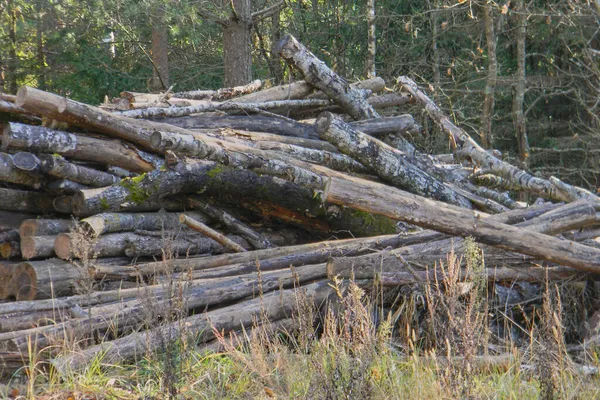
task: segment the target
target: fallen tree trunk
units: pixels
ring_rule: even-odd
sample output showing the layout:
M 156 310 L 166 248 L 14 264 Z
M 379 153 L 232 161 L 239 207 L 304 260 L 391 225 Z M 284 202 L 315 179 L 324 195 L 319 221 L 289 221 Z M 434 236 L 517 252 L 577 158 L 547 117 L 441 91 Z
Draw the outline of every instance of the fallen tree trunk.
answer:
M 497 158 L 482 148 L 462 129 L 453 124 L 447 116 L 440 110 L 438 106 L 419 89 L 414 81 L 406 77 L 399 77 L 398 82 L 419 102 L 432 118 L 451 138 L 458 152 L 468 156 L 478 165 L 487 169 L 502 178 L 521 188 L 551 199 L 562 201 L 572 201 L 579 198 L 586 198 L 596 201 L 598 197 L 582 189 L 565 184 L 554 178 L 547 180 L 535 177 Z
M 244 247 L 235 242 L 218 232 L 212 229 L 201 222 L 198 221 L 185 214 L 180 214 L 179 219 L 180 222 L 197 231 L 225 247 L 234 252 L 243 252 L 248 251 Z
M 45 258 L 50 258 L 55 255 L 54 244 L 56 236 L 51 235 L 49 236 L 26 236 L 21 238 L 20 246 L 22 257 L 27 260 Z
M 27 219 L 22 222 L 19 229 L 19 233 L 22 238 L 29 236 L 41 236 L 54 235 L 67 232 L 75 226 L 74 221 L 66 219 Z
M 226 212 L 210 204 L 196 198 L 191 197 L 188 201 L 195 208 L 200 210 L 216 221 L 224 225 L 232 233 L 240 235 L 245 239 L 256 249 L 263 249 L 272 247 L 272 245 L 267 238 L 257 232 L 249 226 Z M 186 214 L 194 219 L 198 219 L 188 213 Z
M 263 132 L 308 139 L 317 139 L 318 136 L 311 125 L 302 123 L 286 118 L 276 118 L 268 116 L 254 114 L 241 116 L 234 115 L 218 116 L 197 115 L 182 117 L 171 117 L 163 121 L 186 129 L 220 129 L 227 128 L 259 132 Z
M 82 339 L 105 333 L 111 327 L 115 333 L 138 328 L 145 320 L 151 323 L 167 316 L 168 308 L 173 296 L 183 296 L 186 300 L 182 306 L 187 310 L 216 308 L 260 293 L 261 287 L 263 295 L 282 288 L 292 287 L 296 284 L 308 282 L 324 278 L 326 274 L 325 264 L 306 268 L 297 273 L 287 270 L 274 272 L 260 277 L 255 273 L 244 276 L 210 282 L 195 281 L 184 283 L 177 289 L 180 293 L 174 295 L 169 287 L 161 284 L 133 290 L 138 296 L 118 304 L 100 304 L 87 310 L 78 317 L 52 326 L 41 327 L 15 332 L 0 333 L 0 349 L 26 351 L 29 340 L 34 340 L 42 348 L 63 335 L 67 329 L 73 337 Z M 150 307 L 141 296 L 152 296 L 155 300 Z M 81 346 L 86 343 L 81 341 Z
M 47 196 L 40 195 L 39 192 L 0 188 L 0 210 L 33 213 L 43 215 L 49 212 L 53 211 L 53 199 Z
M 287 209 L 313 219 L 328 220 L 331 224 L 331 229 L 340 230 L 351 230 L 355 235 L 370 234 L 378 234 L 395 232 L 395 225 L 389 220 L 344 210 L 336 210 L 336 213 L 330 213 L 325 209 L 313 190 L 269 175 L 259 175 L 249 170 L 233 168 L 206 161 L 194 160 L 180 161 L 165 171 L 156 170 L 139 178 L 125 179 L 118 183 L 107 188 L 81 191 L 73 198 L 73 207 L 75 215 L 87 215 L 115 209 L 123 209 L 123 204 L 129 203 L 138 204 L 147 201 L 154 201 L 166 195 L 204 190 L 207 195 L 211 195 L 218 199 L 225 199 L 234 204 L 242 205 L 245 199 L 279 205 L 281 214 Z M 300 169 L 289 170 L 284 166 L 278 174 L 294 173 Z M 301 181 L 314 179 L 300 177 Z M 276 166 L 282 164 L 272 163 Z
M 180 227 L 179 217 L 179 213 L 158 212 L 154 213 L 105 213 L 97 214 L 81 220 L 79 223 L 83 230 L 92 237 L 97 237 L 104 234 L 117 232 L 142 230 L 147 231 L 173 230 Z M 206 215 L 200 212 L 189 212 L 188 214 L 198 221 L 208 222 Z
M 461 257 L 467 248 L 465 241 L 461 238 L 447 238 L 431 242 L 402 247 L 391 251 L 386 250 L 376 253 L 353 258 L 347 257 L 334 259 L 329 266 L 332 273 L 339 273 L 346 277 L 353 271 L 356 273 L 357 278 L 372 277 L 375 272 L 393 272 L 406 270 L 410 266 L 417 267 L 421 269 L 432 268 L 440 263 L 446 263 L 447 255 L 451 253 Z M 528 231 L 538 232 L 553 235 L 563 231 L 582 227 L 593 223 L 596 219 L 596 211 L 590 204 L 584 201 L 578 201 L 548 212 L 535 218 L 516 224 L 517 227 L 523 228 L 524 235 Z M 482 249 L 485 256 L 485 265 L 489 267 L 519 266 L 528 264 L 532 262 L 532 258 L 517 254 L 511 253 L 483 245 Z M 497 216 L 491 216 L 486 219 L 493 223 Z
M 42 153 L 59 154 L 74 160 L 91 161 L 100 163 L 104 165 L 111 165 L 120 167 L 130 171 L 142 173 L 154 170 L 154 161 L 147 153 L 140 152 L 130 146 L 126 146 L 119 140 L 102 139 L 54 130 L 40 126 L 34 126 L 16 123 L 10 123 L 4 128 L 2 140 L 3 149 L 21 150 Z
M 275 292 L 266 299 L 257 299 L 186 318 L 185 322 L 186 332 L 196 332 L 193 342 L 199 343 L 214 339 L 214 332 L 229 332 L 250 327 L 258 320 L 276 321 L 291 316 L 297 308 L 297 290 L 302 290 L 302 297 L 316 305 L 324 303 L 333 290 L 326 282 L 319 282 L 299 289 L 285 290 L 279 293 Z M 181 337 L 183 333 L 180 322 L 175 322 L 167 325 L 131 335 L 92 347 L 84 353 L 79 353 L 65 359 L 56 358 L 53 362 L 58 368 L 70 368 L 79 369 L 88 363 L 92 359 L 92 355 L 102 352 L 104 359 L 119 362 L 134 360 L 137 356 L 159 349 L 157 337 L 170 341 Z
M 329 141 L 345 153 L 357 159 L 377 172 L 379 176 L 395 185 L 406 189 L 414 193 L 452 204 L 467 208 L 473 208 L 469 200 L 426 172 L 415 166 L 416 163 L 412 157 L 380 141 L 354 129 L 339 118 L 330 113 L 322 113 L 316 121 L 316 129 L 322 138 Z
M 286 35 L 277 45 L 276 52 L 285 60 L 301 71 L 306 81 L 311 85 L 323 91 L 328 97 L 334 101 L 356 120 L 372 118 L 376 118 L 380 116 L 367 101 L 364 91 L 354 89 L 342 78 L 336 74 L 291 35 Z
M 326 202 L 353 207 L 365 211 L 386 216 L 461 237 L 473 236 L 478 242 L 525 254 L 585 271 L 596 273 L 600 273 L 600 250 L 535 232 L 489 221 L 475 212 L 449 205 L 374 183 L 347 182 L 337 178 L 331 178 L 323 196 Z
M 203 254 L 217 254 L 230 252 L 231 250 L 213 239 L 198 234 L 178 236 L 168 234 L 163 237 L 158 237 L 139 235 L 128 239 L 124 249 L 124 254 L 128 257 L 145 257 L 160 256 L 167 259 L 174 256 L 187 256 Z M 234 235 L 229 235 L 228 240 L 243 248 L 249 244 L 242 238 Z
M 12 158 L 9 154 L 0 152 L 0 181 L 18 184 L 20 185 L 29 186 L 35 189 L 39 189 L 42 185 L 42 182 L 39 176 L 20 170 L 14 166 Z
M 93 169 L 77 165 L 69 162 L 59 155 L 48 155 L 44 156 L 40 156 L 41 160 L 40 168 L 42 172 L 59 178 L 63 178 L 75 182 L 95 187 L 102 187 L 109 186 L 120 181 L 119 178 L 111 174 Z
M 17 265 L 7 286 L 6 298 L 12 298 L 18 301 L 25 300 L 44 299 L 73 294 L 79 286 L 80 282 L 86 279 L 87 271 L 73 264 L 57 259 L 48 260 L 33 262 L 23 262 Z
M 578 280 L 584 281 L 588 279 L 588 275 L 584 273 L 568 267 L 555 267 L 551 268 L 535 266 L 529 267 L 520 267 L 516 268 L 510 267 L 487 268 L 477 273 L 478 276 L 474 276 L 473 272 L 465 269 L 461 269 L 460 274 L 460 281 L 466 281 L 483 277 L 490 282 L 515 282 L 519 281 L 532 282 L 536 282 L 569 280 L 573 281 Z M 437 270 L 430 270 L 428 271 L 394 271 L 377 273 L 377 282 L 384 287 L 391 287 L 407 285 L 418 283 L 433 284 L 441 284 L 450 277 Z M 367 277 L 373 278 L 376 271 L 354 271 L 354 276 L 352 271 L 344 270 L 340 272 L 332 270 L 330 277 L 337 276 L 341 278 L 351 279 L 352 277 L 359 279 Z
M 139 239 L 143 240 L 144 238 L 155 239 L 157 238 L 137 234 L 130 232 L 114 233 L 103 235 L 93 240 L 91 240 L 84 235 L 76 233 L 64 233 L 57 235 L 54 245 L 56 256 L 64 260 L 113 257 L 120 257 L 126 255 L 126 249 L 128 244 Z M 161 238 L 159 239 L 161 248 L 164 243 Z M 167 238 L 173 232 L 165 232 Z
M 262 81 L 257 79 L 248 84 L 229 88 L 223 88 L 216 90 L 198 90 L 182 92 L 176 92 L 172 94 L 172 97 L 179 98 L 200 100 L 205 99 L 218 100 L 220 101 L 243 95 L 252 93 L 258 91 L 262 86 Z
M 314 93 L 315 89 L 313 85 L 304 81 L 297 81 L 289 84 L 281 85 L 240 97 L 235 101 L 240 102 L 253 103 L 271 101 L 297 99 L 301 99 L 311 95 L 311 97 L 320 99 L 327 98 L 327 95 L 321 92 Z M 361 91 L 368 91 L 372 93 L 377 93 L 383 91 L 385 87 L 385 81 L 381 78 L 375 78 L 349 84 L 353 89 Z

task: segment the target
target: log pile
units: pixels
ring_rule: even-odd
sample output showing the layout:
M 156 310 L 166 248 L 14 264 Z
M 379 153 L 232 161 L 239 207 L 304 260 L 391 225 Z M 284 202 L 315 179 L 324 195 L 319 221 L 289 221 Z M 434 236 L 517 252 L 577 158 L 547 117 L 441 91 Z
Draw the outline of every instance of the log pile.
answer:
M 273 324 L 290 325 L 298 287 L 318 305 L 333 292 L 327 280 L 335 276 L 354 278 L 362 285 L 398 286 L 440 279 L 434 266 L 450 252 L 463 253 L 467 236 L 476 239 L 485 253 L 487 279 L 491 282 L 538 281 L 545 279 L 589 279 L 600 272 L 600 249 L 592 243 L 598 232 L 600 203 L 595 194 L 552 178 L 542 179 L 507 163 L 496 153 L 482 149 L 467 132 L 454 124 L 410 78 L 400 77 L 394 92 L 380 77 L 350 85 L 289 35 L 280 42 L 278 52 L 305 80 L 264 90 L 260 81 L 241 88 L 160 94 L 123 93 L 120 99 L 95 107 L 25 86 L 15 96 L 0 95 L 2 138 L 0 164 L 0 370 L 10 371 L 27 360 L 31 342 L 59 369 L 79 368 L 102 350 L 108 362 L 134 358 L 157 344 L 152 337 L 176 337 L 183 326 L 198 334 L 197 341 L 211 346 L 215 331 L 235 331 L 252 326 L 259 314 Z M 434 157 L 418 151 L 409 140 L 420 131 L 412 116 L 401 111 L 409 101 L 421 107 L 449 138 L 454 150 L 453 157 Z M 52 350 L 67 337 L 85 349 L 57 357 Z M 529 193 L 544 199 L 532 207 L 512 199 L 518 193 Z M 178 313 L 173 313 L 173 300 L 179 298 Z

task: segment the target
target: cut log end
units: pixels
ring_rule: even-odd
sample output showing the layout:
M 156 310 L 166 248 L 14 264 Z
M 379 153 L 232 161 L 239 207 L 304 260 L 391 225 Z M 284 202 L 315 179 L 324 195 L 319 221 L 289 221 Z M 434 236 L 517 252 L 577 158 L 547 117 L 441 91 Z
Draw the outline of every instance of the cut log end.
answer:
M 35 300 L 38 291 L 37 284 L 37 276 L 34 268 L 29 263 L 22 263 L 17 265 L 13 272 L 12 277 L 7 286 L 7 299 L 13 299 L 17 301 L 30 300 Z
M 328 129 L 332 122 L 333 118 L 333 116 L 331 112 L 324 112 L 320 114 L 319 115 L 315 123 L 315 131 L 320 135 Z
M 68 260 L 73 258 L 72 243 L 72 238 L 70 234 L 59 234 L 56 238 L 54 244 L 54 248 L 56 256 L 64 260 Z
M 37 169 L 40 164 L 40 160 L 34 154 L 27 152 L 19 152 L 12 156 L 13 163 L 15 167 L 21 170 L 28 171 L 33 171 Z
M 22 257 L 27 260 L 39 258 L 46 258 L 54 256 L 54 246 L 55 236 L 28 236 L 22 238 L 20 244 Z
M 15 105 L 22 108 L 26 101 L 28 94 L 28 89 L 30 89 L 26 86 L 22 86 L 18 91 L 16 96 Z

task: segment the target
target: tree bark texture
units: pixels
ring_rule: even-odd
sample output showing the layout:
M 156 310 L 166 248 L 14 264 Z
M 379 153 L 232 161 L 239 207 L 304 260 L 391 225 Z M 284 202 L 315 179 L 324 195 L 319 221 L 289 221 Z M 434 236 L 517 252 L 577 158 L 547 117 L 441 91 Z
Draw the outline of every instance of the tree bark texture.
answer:
M 224 2 L 224 7 L 231 8 L 231 16 L 225 23 L 223 28 L 224 76 L 224 86 L 231 87 L 245 85 L 252 81 L 252 40 L 251 31 L 252 27 L 251 4 L 251 0 L 233 0 Z
M 282 58 L 293 65 L 302 72 L 306 81 L 324 92 L 330 98 L 334 101 L 356 120 L 372 118 L 376 118 L 380 116 L 366 100 L 364 93 L 358 90 L 352 89 L 346 81 L 330 69 L 304 46 L 291 35 L 287 35 L 280 42 L 277 49 Z

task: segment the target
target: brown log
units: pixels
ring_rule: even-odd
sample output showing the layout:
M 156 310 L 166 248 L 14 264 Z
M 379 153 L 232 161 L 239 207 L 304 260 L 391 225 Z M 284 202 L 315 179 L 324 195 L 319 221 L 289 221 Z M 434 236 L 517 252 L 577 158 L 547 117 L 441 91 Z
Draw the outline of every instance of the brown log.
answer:
M 475 212 L 442 203 L 378 184 L 366 182 L 349 182 L 336 178 L 331 178 L 325 191 L 324 198 L 326 202 L 353 207 L 365 211 L 386 216 L 461 237 L 472 236 L 481 243 L 525 254 L 585 271 L 596 273 L 600 273 L 600 250 L 581 245 L 575 242 L 565 241 L 546 235 L 512 226 L 488 221 Z
M 126 233 L 114 233 L 101 236 L 96 239 L 91 241 L 82 234 L 64 233 L 57 235 L 54 245 L 54 249 L 57 256 L 63 260 L 67 260 L 92 257 L 117 257 L 125 255 L 125 250 L 129 240 L 133 240 L 139 237 L 135 233 L 128 232 Z
M 41 236 L 54 235 L 67 232 L 75 226 L 74 221 L 66 219 L 27 219 L 21 223 L 19 231 L 21 238 L 29 236 Z
M 405 271 L 408 265 L 423 269 L 427 267 L 433 268 L 437 264 L 446 262 L 448 254 L 452 252 L 461 258 L 466 250 L 466 242 L 461 238 L 448 238 L 432 242 L 407 246 L 392 250 L 385 250 L 380 252 L 353 258 L 346 257 L 333 260 L 330 264 L 330 268 L 343 274 L 349 275 L 353 269 L 358 279 L 373 275 L 377 271 L 390 272 Z M 522 228 L 524 232 L 531 231 L 544 233 L 552 235 L 564 231 L 594 223 L 596 216 L 595 209 L 588 203 L 584 201 L 578 201 L 545 213 L 535 218 L 516 224 L 516 226 Z M 532 258 L 504 251 L 483 245 L 482 249 L 485 256 L 485 264 L 489 267 L 510 267 L 526 265 L 532 263 Z M 485 218 L 491 222 L 499 221 L 500 214 Z
M 11 241 L 0 242 L 0 258 L 7 260 L 21 258 L 20 244 L 20 240 L 15 240 Z
M 304 298 L 316 305 L 321 305 L 333 291 L 326 281 L 305 286 L 301 289 L 294 289 L 275 292 L 263 299 L 256 299 L 232 306 L 186 318 L 184 323 L 188 332 L 195 332 L 194 342 L 198 343 L 205 342 L 214 338 L 214 332 L 229 332 L 250 327 L 259 319 L 263 318 L 269 321 L 279 320 L 291 316 L 297 309 L 297 290 L 302 290 Z M 157 350 L 160 342 L 151 338 L 160 337 L 170 341 L 179 338 L 183 334 L 180 323 L 176 322 L 165 326 L 126 336 L 111 342 L 106 342 L 91 348 L 82 356 L 75 355 L 70 358 L 53 360 L 56 366 L 63 369 L 66 363 L 71 368 L 79 369 L 88 363 L 92 354 L 102 353 L 106 359 L 122 362 L 126 360 L 134 360 L 137 356 L 149 351 Z
M 69 316 L 59 312 L 56 310 L 48 310 L 15 315 L 0 315 L 0 332 L 7 332 L 16 331 L 54 324 L 62 321 L 69 317 Z
M 568 267 L 559 267 L 547 268 L 536 266 L 513 268 L 509 267 L 487 268 L 480 273 L 490 282 L 499 282 L 503 281 L 510 282 L 522 281 L 535 282 L 553 281 L 568 280 L 586 280 L 588 275 Z M 378 282 L 384 287 L 390 287 L 408 285 L 416 283 L 442 283 L 449 277 L 438 270 L 420 271 L 395 271 L 378 273 L 375 271 L 350 270 L 336 271 L 332 269 L 330 277 L 336 276 L 349 279 L 353 277 L 358 280 L 367 276 L 371 278 L 377 274 Z M 461 269 L 460 274 L 461 281 L 473 279 L 472 271 Z
M 51 236 L 26 236 L 21 238 L 20 244 L 20 248 L 22 256 L 26 260 L 46 258 L 52 258 L 55 254 L 54 247 L 54 243 L 56 239 L 56 236 L 49 235 Z
M 43 299 L 72 294 L 77 290 L 80 281 L 86 278 L 87 271 L 73 264 L 57 259 L 48 260 L 33 262 L 23 262 L 17 265 L 13 272 L 12 276 L 7 288 L 6 298 L 16 299 L 17 301 L 26 300 Z
M 226 212 L 216 207 L 197 198 L 190 197 L 188 201 L 195 208 L 200 210 L 216 221 L 224 225 L 232 233 L 240 235 L 245 239 L 256 249 L 263 249 L 272 247 L 272 245 L 267 238 L 257 232 L 249 226 Z M 192 218 L 197 219 L 196 217 L 188 213 L 186 214 Z
M 138 289 L 125 289 L 126 292 L 135 292 L 139 296 L 117 304 L 100 304 L 95 307 L 89 308 L 78 317 L 52 326 L 34 328 L 18 332 L 9 332 L 0 334 L 0 347 L 7 349 L 23 351 L 27 349 L 27 345 L 33 338 L 39 346 L 44 347 L 67 331 L 72 335 L 82 339 L 98 333 L 103 333 L 109 328 L 116 332 L 138 328 L 149 316 L 150 311 L 154 317 L 159 317 L 168 309 L 172 294 L 167 286 L 160 284 Z M 215 308 L 258 294 L 262 288 L 263 295 L 276 290 L 320 279 L 326 276 L 325 265 L 305 267 L 297 272 L 286 270 L 273 272 L 260 277 L 256 273 L 214 282 L 195 281 L 184 283 L 181 288 L 182 294 L 186 300 L 183 305 L 187 310 Z M 156 299 L 152 306 L 152 310 L 148 310 L 148 304 L 143 300 L 142 296 L 152 296 Z M 261 283 L 259 288 L 259 278 Z M 84 345 L 83 341 L 79 344 Z
M 303 45 L 290 35 L 287 35 L 277 44 L 276 51 L 285 60 L 302 72 L 306 81 L 311 85 L 323 91 L 328 97 L 334 101 L 356 120 L 379 117 L 378 113 L 366 102 L 366 97 L 362 91 L 351 88 L 347 82 L 330 69 Z
M 52 199 L 46 195 L 42 195 L 38 192 L 0 188 L 0 210 L 24 212 L 29 213 L 44 214 L 53 210 Z
M 246 249 L 235 242 L 229 239 L 225 236 L 214 230 L 202 223 L 184 214 L 180 214 L 179 219 L 180 222 L 197 231 L 219 243 L 225 247 L 235 252 L 243 252 L 247 251 Z
M 187 256 L 202 254 L 217 254 L 230 252 L 231 250 L 214 240 L 210 238 L 197 234 L 178 235 L 173 232 L 167 232 L 160 237 L 145 235 L 139 235 L 135 237 L 128 238 L 124 252 L 127 257 L 151 257 L 156 256 L 168 259 L 174 256 Z M 227 239 L 237 244 L 241 247 L 248 246 L 248 242 L 239 236 L 233 235 L 228 235 Z
M 91 161 L 100 163 L 104 165 L 114 165 L 132 171 L 141 173 L 153 170 L 155 159 L 150 158 L 146 153 L 141 153 L 131 146 L 124 145 L 121 141 L 97 138 L 54 130 L 40 126 L 34 126 L 16 123 L 10 123 L 4 127 L 2 142 L 3 149 L 21 150 L 42 153 L 59 154 L 74 160 Z
M 432 231 L 424 231 L 417 234 L 401 235 L 388 235 L 354 239 L 347 239 L 321 242 L 295 246 L 290 246 L 208 257 L 170 260 L 169 262 L 157 262 L 141 264 L 135 266 L 97 267 L 98 280 L 106 275 L 118 278 L 126 279 L 143 275 L 159 274 L 168 271 L 178 272 L 193 270 L 199 271 L 214 268 L 214 271 L 208 271 L 204 274 L 198 274 L 197 278 L 211 278 L 249 273 L 255 270 L 257 259 L 260 263 L 261 270 L 266 271 L 294 266 L 323 263 L 332 257 L 355 256 L 369 253 L 389 247 L 396 248 L 413 244 L 430 242 L 444 238 L 443 234 Z M 513 224 L 532 219 L 560 206 L 556 204 L 547 204 L 538 206 L 533 206 L 523 210 L 516 210 L 488 217 L 497 222 Z
M 85 232 L 93 237 L 97 237 L 104 234 L 127 231 L 143 230 L 147 231 L 158 230 L 172 230 L 180 227 L 179 217 L 179 213 L 169 213 L 162 211 L 161 212 L 151 213 L 105 213 L 97 214 L 81 220 L 79 224 Z M 204 222 L 208 222 L 207 216 L 200 212 L 189 212 L 188 214 L 195 219 Z
M 488 169 L 493 173 L 519 187 L 541 195 L 545 197 L 562 201 L 572 201 L 579 198 L 587 198 L 596 201 L 598 197 L 583 189 L 567 185 L 555 178 L 548 180 L 535 177 L 497 158 L 482 148 L 462 129 L 453 124 L 447 116 L 419 89 L 414 81 L 406 77 L 399 77 L 398 82 L 419 102 L 432 118 L 450 137 L 459 152 L 470 157 L 474 163 Z
M 322 113 L 316 121 L 316 129 L 322 138 L 329 141 L 345 153 L 357 159 L 377 172 L 379 176 L 395 185 L 421 195 L 452 204 L 467 208 L 473 208 L 470 201 L 445 184 L 416 166 L 413 157 L 393 148 L 382 142 L 359 131 L 344 123 L 342 119 L 330 113 Z
M 0 261 L 0 299 L 6 299 L 8 296 L 8 284 L 11 279 L 15 269 L 19 262 L 11 261 Z

